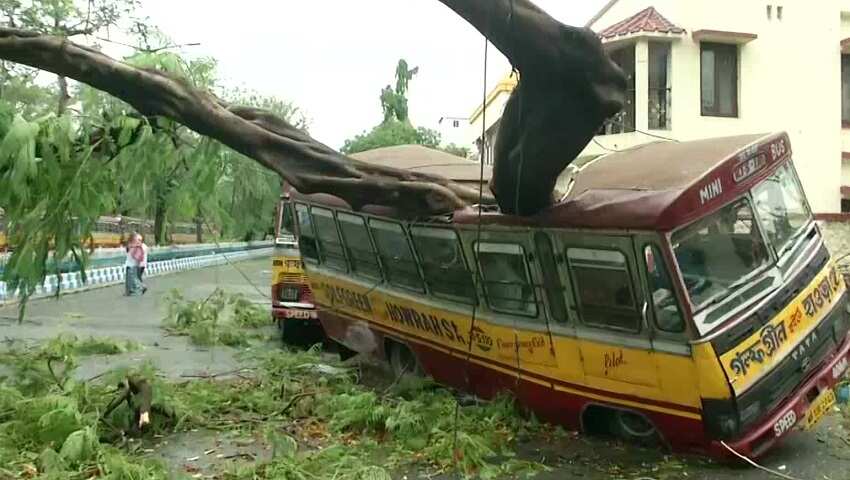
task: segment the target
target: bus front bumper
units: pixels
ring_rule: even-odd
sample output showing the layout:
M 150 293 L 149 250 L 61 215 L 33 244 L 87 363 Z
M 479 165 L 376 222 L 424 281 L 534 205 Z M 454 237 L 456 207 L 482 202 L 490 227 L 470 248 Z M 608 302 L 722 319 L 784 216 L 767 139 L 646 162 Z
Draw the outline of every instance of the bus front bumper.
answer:
M 822 362 L 817 371 L 784 402 L 762 421 L 750 428 L 742 437 L 724 442 L 716 440 L 711 442 L 711 452 L 717 456 L 726 457 L 734 455 L 726 446 L 738 453 L 754 459 L 766 452 L 781 439 L 793 431 L 804 428 L 807 415 L 813 402 L 823 393 L 830 389 L 834 388 L 847 371 L 850 360 L 850 335 L 847 335 L 839 348 Z
M 272 314 L 275 319 L 280 320 L 288 320 L 292 319 L 305 320 L 318 320 L 318 312 L 312 304 L 305 304 L 291 305 L 276 303 L 272 305 Z

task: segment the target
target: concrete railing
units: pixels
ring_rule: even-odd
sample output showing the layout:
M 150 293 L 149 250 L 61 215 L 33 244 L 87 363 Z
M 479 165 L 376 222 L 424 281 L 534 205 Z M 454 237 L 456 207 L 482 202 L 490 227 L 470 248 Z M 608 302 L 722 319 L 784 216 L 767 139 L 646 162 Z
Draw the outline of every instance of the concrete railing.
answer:
M 94 268 L 87 271 L 87 280 L 83 282 L 81 272 L 69 272 L 60 276 L 54 275 L 48 276 L 43 284 L 37 287 L 32 299 L 54 295 L 58 290 L 62 293 L 71 293 L 99 287 L 124 283 L 125 275 L 124 265 L 99 268 Z M 216 253 L 197 256 L 149 262 L 145 272 L 145 276 L 156 276 L 213 266 L 254 258 L 271 256 L 273 249 L 266 247 L 240 251 L 232 251 L 224 253 Z M 0 305 L 17 301 L 19 292 L 13 292 L 9 290 L 5 282 L 0 281 Z

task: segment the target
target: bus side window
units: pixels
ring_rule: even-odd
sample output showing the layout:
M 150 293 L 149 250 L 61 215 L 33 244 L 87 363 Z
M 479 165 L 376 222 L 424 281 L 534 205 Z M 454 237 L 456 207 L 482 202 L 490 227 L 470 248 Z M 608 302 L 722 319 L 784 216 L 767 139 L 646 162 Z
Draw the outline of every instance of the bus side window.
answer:
M 671 333 L 680 333 L 684 331 L 685 325 L 673 288 L 668 271 L 660 251 L 655 245 L 647 245 L 644 250 L 649 289 L 652 300 L 656 325 L 660 330 Z
M 369 226 L 378 251 L 387 280 L 394 285 L 424 293 L 423 283 L 419 273 L 417 263 L 402 226 L 398 223 L 374 219 L 369 219 Z
M 292 204 L 287 201 L 282 204 L 283 207 L 282 216 L 281 230 L 285 232 L 290 234 L 294 234 L 295 230 L 294 225 L 294 221 L 292 208 Z
M 312 210 L 314 225 L 318 241 L 319 250 L 323 263 L 327 266 L 331 268 L 344 271 L 347 270 L 347 264 L 342 245 L 336 225 L 335 219 L 332 211 L 322 208 L 313 207 Z
M 305 260 L 315 263 L 319 263 L 319 258 L 317 244 L 311 216 L 308 207 L 303 204 L 297 204 L 296 207 L 299 235 L 299 249 L 302 256 Z
M 362 275 L 374 279 L 381 279 L 381 272 L 376 253 L 373 247 L 363 218 L 359 216 L 340 212 L 337 217 L 342 235 L 345 248 L 348 254 L 353 272 L 358 275 Z
M 426 283 L 431 293 L 436 296 L 472 305 L 476 304 L 475 286 L 465 260 L 457 233 L 451 229 L 446 228 L 412 227 L 411 236 L 420 259 Z
M 482 243 L 476 243 L 476 250 L 477 258 L 484 284 L 484 289 L 488 304 L 493 310 L 498 311 L 536 317 L 538 313 L 536 300 L 530 278 L 523 247 L 517 244 L 499 243 Z
M 567 255 L 582 319 L 585 324 L 628 331 L 639 332 L 641 323 L 641 315 L 636 305 L 632 283 L 625 257 L 620 251 L 579 248 L 567 248 Z

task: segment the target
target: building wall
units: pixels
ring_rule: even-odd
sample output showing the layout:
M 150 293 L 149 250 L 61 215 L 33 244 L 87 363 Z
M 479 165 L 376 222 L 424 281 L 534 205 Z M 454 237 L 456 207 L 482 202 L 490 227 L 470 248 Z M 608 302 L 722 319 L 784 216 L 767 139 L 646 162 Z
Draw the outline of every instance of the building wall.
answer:
M 765 2 L 742 2 L 738 0 L 686 1 L 666 1 L 620 0 L 591 27 L 597 30 L 626 18 L 651 5 L 670 21 L 687 30 L 672 45 L 672 129 L 656 133 L 682 140 L 719 136 L 785 130 L 790 136 L 796 165 L 813 208 L 817 212 L 840 212 L 840 190 L 842 174 L 842 143 L 840 97 L 840 43 L 842 31 L 850 28 L 850 23 L 843 21 L 840 7 L 831 1 L 817 2 L 798 0 L 784 0 L 782 20 L 777 19 L 775 6 L 772 20 L 767 19 Z M 704 117 L 700 111 L 700 44 L 692 39 L 691 32 L 701 29 L 754 33 L 758 38 L 739 47 L 738 118 Z M 646 40 L 638 40 L 636 55 L 637 97 L 637 129 L 646 130 L 646 81 Z M 599 143 L 623 145 L 656 139 L 637 133 L 626 139 L 598 137 Z M 598 153 L 598 147 L 592 143 L 584 154 Z

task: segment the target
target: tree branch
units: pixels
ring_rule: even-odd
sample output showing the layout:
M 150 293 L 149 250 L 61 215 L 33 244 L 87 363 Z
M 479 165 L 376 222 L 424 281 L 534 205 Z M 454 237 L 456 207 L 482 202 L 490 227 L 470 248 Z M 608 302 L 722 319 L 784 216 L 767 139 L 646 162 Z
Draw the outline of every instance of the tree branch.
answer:
M 124 100 L 144 115 L 167 117 L 184 125 L 198 133 L 215 139 L 276 172 L 302 194 L 328 193 L 346 200 L 355 210 L 369 204 L 391 206 L 411 215 L 420 215 L 450 212 L 477 201 L 479 192 L 438 176 L 372 165 L 346 157 L 314 139 L 271 113 L 257 109 L 230 105 L 211 94 L 194 88 L 184 81 L 157 71 L 138 68 L 115 60 L 91 48 L 71 42 L 68 39 L 0 26 L 0 58 L 27 65 L 72 78 Z

